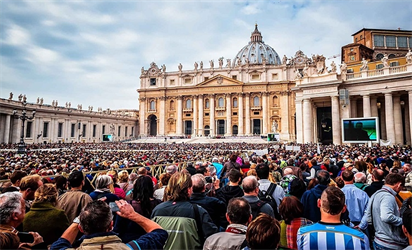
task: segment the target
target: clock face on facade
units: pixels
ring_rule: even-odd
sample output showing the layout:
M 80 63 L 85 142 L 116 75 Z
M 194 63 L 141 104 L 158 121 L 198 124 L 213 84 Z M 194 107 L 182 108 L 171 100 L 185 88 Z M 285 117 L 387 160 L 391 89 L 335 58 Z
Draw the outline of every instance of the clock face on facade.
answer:
M 300 64 L 304 63 L 304 58 L 300 57 L 298 57 L 295 59 L 296 63 Z
M 156 72 L 156 69 L 152 69 L 151 72 L 154 73 Z

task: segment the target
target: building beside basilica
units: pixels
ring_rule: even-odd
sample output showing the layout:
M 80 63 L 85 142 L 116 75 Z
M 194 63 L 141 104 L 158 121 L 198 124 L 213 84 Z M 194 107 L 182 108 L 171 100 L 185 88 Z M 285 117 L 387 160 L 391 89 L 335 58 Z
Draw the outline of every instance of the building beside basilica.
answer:
M 354 43 L 342 47 L 342 65 L 338 66 L 333 62 L 327 67 L 325 57 L 321 55 L 306 56 L 302 51 L 298 51 L 292 58 L 280 57 L 274 49 L 263 42 L 262 36 L 256 25 L 248 44 L 241 49 L 233 59 L 219 59 L 216 63 L 212 60 L 208 62 L 195 62 L 191 70 L 183 70 L 183 65 L 179 65 L 177 71 L 166 71 L 166 65 L 159 66 L 153 62 L 148 69 L 142 68 L 139 92 L 139 123 L 141 136 L 246 136 L 279 133 L 281 140 L 301 143 L 316 142 L 342 144 L 341 120 L 345 118 L 366 117 L 378 117 L 380 126 L 379 138 L 398 144 L 411 144 L 412 90 L 412 54 L 407 52 L 412 46 L 412 32 L 364 29 L 354 34 Z M 340 66 L 340 74 L 336 68 Z

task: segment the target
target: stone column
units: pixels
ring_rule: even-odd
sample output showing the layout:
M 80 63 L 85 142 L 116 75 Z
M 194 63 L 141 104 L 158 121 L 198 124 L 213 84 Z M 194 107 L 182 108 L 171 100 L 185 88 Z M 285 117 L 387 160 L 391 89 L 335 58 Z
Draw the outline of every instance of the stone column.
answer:
M 204 130 L 203 132 L 204 126 L 204 99 L 203 94 L 200 94 L 198 98 L 199 114 L 198 118 L 199 120 L 198 125 L 199 123 L 198 128 L 199 128 L 198 133 L 199 136 L 203 136 L 204 134 Z
M 397 95 L 393 97 L 393 106 L 394 110 L 393 114 L 394 118 L 395 134 L 395 143 L 398 144 L 403 144 L 403 130 L 402 117 L 400 101 L 400 97 L 401 96 Z
M 304 129 L 303 137 L 304 143 L 308 143 L 313 142 L 313 132 L 312 109 L 312 104 L 310 99 L 304 99 L 303 102 L 303 131 Z
M 215 98 L 214 94 L 212 94 L 209 99 L 210 103 L 210 135 L 213 136 L 216 134 L 215 127 Z
M 363 95 L 363 117 L 371 117 L 371 109 L 370 96 L 368 95 Z
M 139 130 L 140 136 L 146 136 L 147 131 L 145 122 L 146 120 L 146 113 L 145 115 L 146 107 L 145 103 L 147 98 L 143 97 L 141 99 L 140 97 L 139 114 L 140 123 L 139 121 L 140 128 Z M 105 129 L 109 129 L 108 127 Z
M 268 98 L 268 93 L 263 93 L 262 98 L 262 116 L 263 130 L 263 134 L 267 134 L 268 132 Z
M 4 143 L 9 143 L 10 137 L 10 133 L 11 119 L 11 115 L 7 114 L 6 117 L 5 122 L 4 139 Z
M 332 130 L 333 140 L 333 144 L 338 145 L 342 144 L 341 143 L 341 133 L 340 114 L 340 110 L 339 97 L 337 96 L 333 96 L 331 97 L 332 109 Z
M 370 100 L 371 112 L 371 116 L 374 117 L 378 117 L 378 112 L 377 101 L 377 97 L 372 97 Z
M 198 113 L 197 114 L 198 106 L 198 96 L 196 95 L 194 96 L 193 97 L 193 126 L 192 137 L 196 137 L 198 129 L 198 117 L 197 119 Z
M 167 97 L 163 96 L 159 98 L 160 100 L 160 109 L 159 111 L 160 117 L 158 117 L 159 123 L 159 130 L 158 130 L 160 135 L 164 135 L 166 134 L 165 130 L 166 120 L 166 98 Z M 127 134 L 126 136 L 128 136 Z
M 250 93 L 246 93 L 245 99 L 246 97 L 245 112 L 245 125 L 246 129 L 245 132 L 247 136 L 250 136 L 251 134 L 251 125 L 250 108 Z
M 357 108 L 356 104 L 357 102 L 355 98 L 351 98 L 350 101 L 350 105 L 351 111 L 350 118 L 356 118 L 357 116 Z
M 244 135 L 244 131 L 243 112 L 243 93 L 239 93 L 238 100 L 238 136 L 242 136 Z
M 408 145 L 411 145 L 412 143 L 412 120 L 411 122 L 412 116 L 412 91 L 409 91 L 408 94 L 408 99 L 407 103 L 409 104 L 405 104 L 405 123 L 406 129 L 405 127 L 406 133 L 406 140 Z
M 183 135 L 183 116 L 183 110 L 182 112 L 183 105 L 182 107 L 183 98 L 182 96 L 178 96 L 177 107 L 177 119 L 176 126 L 177 126 L 176 130 L 176 134 L 179 136 Z
M 290 140 L 291 131 L 289 131 L 289 126 L 290 128 L 289 121 L 289 116 L 290 118 L 289 112 L 291 104 L 289 101 L 289 92 L 286 92 L 286 91 L 282 93 L 281 98 L 281 108 L 282 106 L 281 113 L 281 123 L 279 128 L 280 128 L 281 135 L 281 139 L 288 141 Z
M 302 100 L 298 99 L 296 99 L 296 129 L 297 143 L 303 143 L 303 136 L 304 138 L 303 131 L 302 110 Z
M 391 144 L 396 144 L 395 131 L 393 106 L 393 102 L 392 93 L 385 93 L 385 117 L 386 123 L 387 139 L 390 140 L 391 140 Z
M 227 94 L 226 95 L 226 118 L 227 116 L 226 125 L 226 131 L 225 136 L 231 136 L 232 134 L 232 107 L 231 109 L 232 103 L 231 94 L 229 93 Z

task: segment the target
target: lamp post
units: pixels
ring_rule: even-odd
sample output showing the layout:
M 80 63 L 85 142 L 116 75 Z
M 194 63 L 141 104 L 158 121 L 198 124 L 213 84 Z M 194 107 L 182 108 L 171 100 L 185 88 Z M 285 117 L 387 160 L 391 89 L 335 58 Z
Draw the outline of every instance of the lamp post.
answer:
M 24 137 L 25 121 L 28 120 L 32 120 L 34 117 L 36 112 L 34 109 L 31 116 L 27 116 L 27 111 L 25 107 L 26 105 L 25 101 L 23 104 L 24 106 L 23 110 L 21 111 L 21 115 L 16 114 L 19 112 L 17 110 L 13 110 L 13 117 L 14 115 L 15 119 L 19 119 L 22 120 L 22 131 L 20 139 L 20 141 L 18 144 L 18 148 L 17 153 L 20 154 L 25 154 L 26 152 L 26 146 L 24 141 Z

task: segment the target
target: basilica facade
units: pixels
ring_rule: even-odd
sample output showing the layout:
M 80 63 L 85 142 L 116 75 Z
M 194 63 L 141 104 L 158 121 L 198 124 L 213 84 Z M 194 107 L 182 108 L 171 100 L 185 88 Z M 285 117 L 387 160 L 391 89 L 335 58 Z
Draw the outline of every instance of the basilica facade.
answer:
M 193 137 L 202 136 L 247 136 L 274 133 L 279 133 L 281 139 L 287 141 L 294 141 L 296 136 L 295 93 L 291 90 L 296 85 L 295 81 L 296 75 L 303 72 L 305 65 L 324 64 L 325 58 L 320 56 L 314 61 L 299 50 L 293 58 L 280 57 L 272 47 L 264 43 L 261 33 L 256 25 L 251 35 L 249 43 L 241 49 L 233 59 L 227 59 L 219 58 L 216 63 L 212 60 L 208 62 L 195 62 L 192 69 L 183 71 L 183 65 L 179 65 L 177 71 L 166 71 L 166 65 L 159 66 L 153 62 L 148 69 L 142 68 L 140 80 L 139 98 L 140 102 L 139 115 L 140 132 L 142 136 L 189 136 Z

